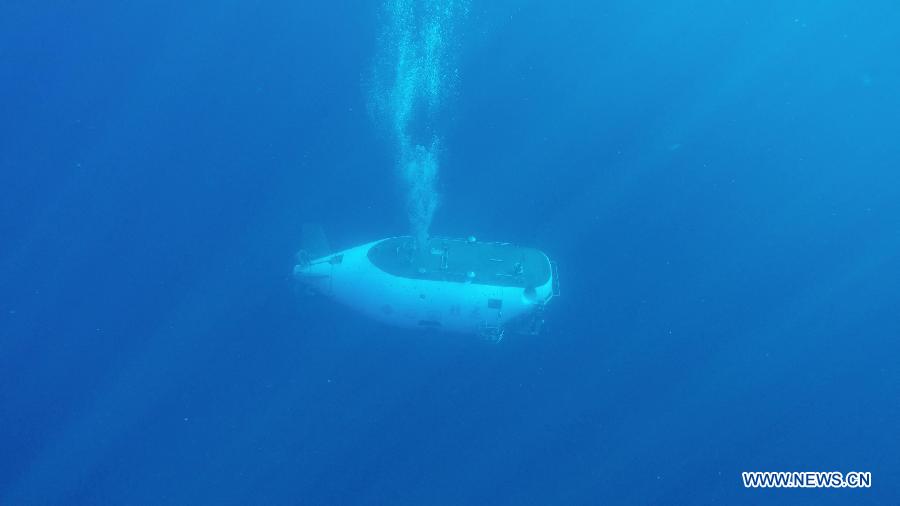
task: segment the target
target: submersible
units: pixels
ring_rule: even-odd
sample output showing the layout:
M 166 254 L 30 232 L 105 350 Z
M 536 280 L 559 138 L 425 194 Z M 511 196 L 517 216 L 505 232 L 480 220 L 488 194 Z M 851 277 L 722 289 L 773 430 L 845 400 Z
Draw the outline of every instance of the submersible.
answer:
M 507 331 L 536 334 L 541 330 L 545 305 L 560 293 L 556 263 L 540 250 L 507 243 L 478 241 L 474 237 L 460 238 L 431 237 L 423 242 L 406 235 L 378 240 L 334 253 L 320 254 L 301 249 L 293 270 L 294 278 L 318 292 L 324 294 L 371 318 L 392 326 L 477 334 L 494 341 L 500 341 Z

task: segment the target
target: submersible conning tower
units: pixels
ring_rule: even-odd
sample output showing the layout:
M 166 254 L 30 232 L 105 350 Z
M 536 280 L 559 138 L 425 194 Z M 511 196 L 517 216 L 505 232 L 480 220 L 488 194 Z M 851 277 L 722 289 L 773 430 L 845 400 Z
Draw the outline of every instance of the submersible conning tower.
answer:
M 413 237 L 401 236 L 379 240 L 331 254 L 312 256 L 301 250 L 293 270 L 295 278 L 319 292 L 329 296 L 374 319 L 393 326 L 478 334 L 498 342 L 507 330 L 535 334 L 542 328 L 544 306 L 559 293 L 557 266 L 541 251 L 508 243 L 480 242 L 471 237 L 467 239 L 432 237 L 420 245 Z

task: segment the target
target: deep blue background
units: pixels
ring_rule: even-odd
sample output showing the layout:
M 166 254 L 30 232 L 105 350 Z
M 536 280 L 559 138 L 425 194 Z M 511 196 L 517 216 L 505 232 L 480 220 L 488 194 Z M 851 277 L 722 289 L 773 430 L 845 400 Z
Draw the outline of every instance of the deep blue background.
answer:
M 288 277 L 302 222 L 321 222 L 338 248 L 406 231 L 402 191 L 395 178 L 390 142 L 367 115 L 365 86 L 382 20 L 377 2 L 3 2 L 0 6 L 0 504 L 897 504 L 900 500 L 900 316 L 900 57 L 900 9 L 894 1 L 822 2 L 473 2 L 459 33 L 459 81 L 443 113 L 442 203 L 432 231 L 539 246 L 560 262 L 563 296 L 549 307 L 547 332 L 538 337 L 510 337 L 497 346 L 463 336 L 427 335 L 377 326 L 322 299 L 301 297 Z M 872 490 L 745 490 L 739 478 L 742 470 L 871 470 Z

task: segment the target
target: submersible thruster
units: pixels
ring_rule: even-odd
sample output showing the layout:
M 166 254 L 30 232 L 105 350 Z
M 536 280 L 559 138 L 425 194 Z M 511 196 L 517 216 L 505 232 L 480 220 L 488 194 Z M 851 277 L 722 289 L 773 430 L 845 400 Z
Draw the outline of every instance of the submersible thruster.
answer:
M 334 253 L 323 254 L 305 250 L 299 251 L 293 273 L 298 281 L 376 320 L 392 326 L 477 334 L 498 342 L 507 331 L 535 334 L 541 330 L 545 305 L 560 293 L 557 266 L 541 251 L 508 243 L 478 241 L 474 237 L 460 238 L 431 237 L 423 242 L 409 236 L 398 236 L 375 241 Z

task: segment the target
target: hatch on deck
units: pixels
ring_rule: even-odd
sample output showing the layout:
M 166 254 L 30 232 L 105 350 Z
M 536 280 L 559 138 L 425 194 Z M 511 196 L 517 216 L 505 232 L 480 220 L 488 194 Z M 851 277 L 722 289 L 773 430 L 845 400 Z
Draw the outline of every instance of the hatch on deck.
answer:
M 505 243 L 476 242 L 471 240 L 432 237 L 425 248 L 417 248 L 412 237 L 396 237 L 379 242 L 368 251 L 368 258 L 378 268 L 392 275 L 407 278 L 528 288 L 542 286 L 551 279 L 551 264 L 546 255 L 538 250 Z

